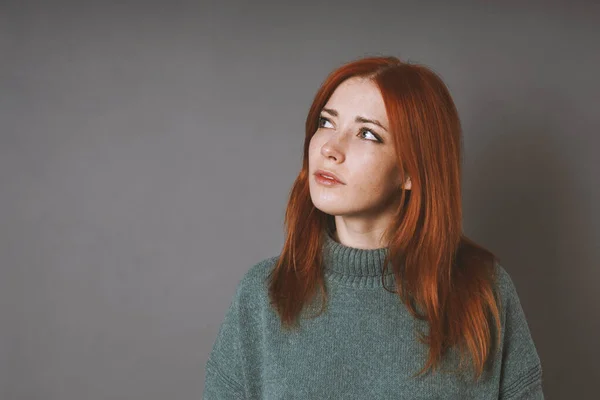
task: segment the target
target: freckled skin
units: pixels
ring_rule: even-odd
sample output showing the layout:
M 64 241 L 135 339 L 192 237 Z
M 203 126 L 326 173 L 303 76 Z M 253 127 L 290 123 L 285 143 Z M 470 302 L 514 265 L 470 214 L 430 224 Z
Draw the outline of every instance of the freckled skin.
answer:
M 323 110 L 320 115 L 328 120 L 319 120 L 319 127 L 309 143 L 309 186 L 311 198 L 316 208 L 335 217 L 337 227 L 343 224 L 347 231 L 351 230 L 363 235 L 369 232 L 382 231 L 390 221 L 395 202 L 399 200 L 400 192 L 400 173 L 392 140 L 392 133 L 387 131 L 389 124 L 382 96 L 376 84 L 369 80 L 355 77 L 342 82 L 334 92 L 324 107 L 338 111 L 338 116 L 333 116 Z M 312 175 L 318 168 L 332 171 L 346 184 L 328 187 L 318 184 Z M 385 129 L 374 124 L 354 121 L 357 116 L 379 121 Z M 410 181 L 406 181 L 405 189 L 410 189 Z M 384 142 L 379 144 L 378 137 Z

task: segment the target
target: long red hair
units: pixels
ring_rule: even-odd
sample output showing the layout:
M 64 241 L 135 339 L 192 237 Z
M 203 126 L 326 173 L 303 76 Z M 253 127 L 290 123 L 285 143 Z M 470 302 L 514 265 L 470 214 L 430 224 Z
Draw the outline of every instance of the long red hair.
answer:
M 385 269 L 390 262 L 396 279 L 395 290 L 413 316 L 428 323 L 429 335 L 418 332 L 420 341 L 429 346 L 428 359 L 418 375 L 440 367 L 442 359 L 449 349 L 459 349 L 461 369 L 467 366 L 465 361 L 470 354 L 476 380 L 480 377 L 500 340 L 500 299 L 494 288 L 496 256 L 466 237 L 462 232 L 461 175 L 462 130 L 456 107 L 445 84 L 437 74 L 425 66 L 401 61 L 395 57 L 368 57 L 344 64 L 329 75 L 318 90 L 306 118 L 304 152 L 302 168 L 292 187 L 285 215 L 285 242 L 277 262 L 269 277 L 269 297 L 272 305 L 279 315 L 284 329 L 296 327 L 302 310 L 320 293 L 322 301 L 321 313 L 326 307 L 327 297 L 322 268 L 321 233 L 334 227 L 334 218 L 314 207 L 309 193 L 308 156 L 309 143 L 318 126 L 318 120 L 321 110 L 339 84 L 351 77 L 368 77 L 377 85 L 383 97 L 403 182 L 408 175 L 413 183 L 410 191 L 401 190 L 399 205 L 392 224 L 387 228 L 388 250 Z

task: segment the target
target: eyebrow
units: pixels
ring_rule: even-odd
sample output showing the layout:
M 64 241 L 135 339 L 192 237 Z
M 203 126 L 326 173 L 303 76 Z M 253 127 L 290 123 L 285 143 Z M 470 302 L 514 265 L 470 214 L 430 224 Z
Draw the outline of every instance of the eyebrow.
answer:
M 387 130 L 379 121 L 371 119 L 367 119 L 367 118 L 361 116 L 357 116 L 355 119 L 356 122 L 369 123 L 376 125 L 387 131 Z M 339 115 L 337 111 L 333 109 L 325 108 L 321 109 L 335 117 Z

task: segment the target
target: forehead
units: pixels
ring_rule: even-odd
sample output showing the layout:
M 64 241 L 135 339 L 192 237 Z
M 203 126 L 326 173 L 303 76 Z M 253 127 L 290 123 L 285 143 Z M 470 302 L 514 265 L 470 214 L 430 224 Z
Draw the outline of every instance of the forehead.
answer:
M 382 122 L 387 122 L 387 116 L 384 103 L 383 98 L 378 87 L 372 80 L 358 77 L 353 77 L 341 83 L 335 90 L 327 102 L 324 108 L 333 108 L 342 116 L 346 116 L 353 119 L 357 115 L 368 118 L 375 118 Z

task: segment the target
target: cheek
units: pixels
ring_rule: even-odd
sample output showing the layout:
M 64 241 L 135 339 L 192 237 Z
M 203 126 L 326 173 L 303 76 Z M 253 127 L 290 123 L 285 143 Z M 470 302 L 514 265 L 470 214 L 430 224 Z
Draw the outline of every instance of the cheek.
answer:
M 310 139 L 312 140 L 309 143 L 309 153 L 313 153 L 314 151 L 316 146 L 315 145 L 316 141 L 314 139 Z
M 382 160 L 380 155 L 379 157 L 370 157 L 363 160 L 357 166 L 356 175 L 361 177 L 360 181 L 362 190 L 374 193 L 386 193 L 393 190 L 398 181 L 395 171 L 396 170 L 395 165 L 388 160 Z
M 311 149 L 312 150 L 315 146 L 316 140 L 315 135 L 313 135 L 309 142 L 309 149 Z
M 309 146 L 308 150 L 309 158 L 314 158 L 319 152 L 322 145 L 317 135 L 315 133 L 311 139 L 309 143 Z

